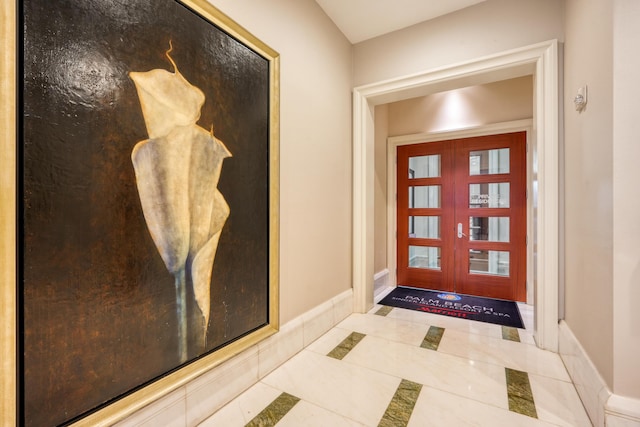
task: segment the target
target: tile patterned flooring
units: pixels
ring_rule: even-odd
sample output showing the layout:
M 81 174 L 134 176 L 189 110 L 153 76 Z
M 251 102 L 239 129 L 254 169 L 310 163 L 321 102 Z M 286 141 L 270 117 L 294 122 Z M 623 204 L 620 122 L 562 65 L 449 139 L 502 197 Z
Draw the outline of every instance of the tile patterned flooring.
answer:
M 202 423 L 201 427 L 225 426 L 331 427 L 380 426 L 398 427 L 447 426 L 592 426 L 559 355 L 536 348 L 532 334 L 533 313 L 530 306 L 519 305 L 527 329 L 506 328 L 502 326 L 377 305 L 368 314 L 353 314 Z

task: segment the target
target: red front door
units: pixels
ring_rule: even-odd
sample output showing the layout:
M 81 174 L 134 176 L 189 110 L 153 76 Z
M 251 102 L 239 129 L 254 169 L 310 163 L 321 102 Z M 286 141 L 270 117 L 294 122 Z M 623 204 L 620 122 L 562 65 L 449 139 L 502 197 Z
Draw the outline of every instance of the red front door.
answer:
M 409 286 L 519 301 L 526 299 L 526 132 L 513 133 L 401 146 L 397 150 L 397 223 L 398 285 Z

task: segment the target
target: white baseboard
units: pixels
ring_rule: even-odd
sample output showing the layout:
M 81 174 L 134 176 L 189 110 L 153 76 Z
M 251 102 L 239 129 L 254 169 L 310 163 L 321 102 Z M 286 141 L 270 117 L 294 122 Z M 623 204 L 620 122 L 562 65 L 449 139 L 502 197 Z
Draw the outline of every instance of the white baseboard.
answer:
M 640 427 L 640 400 L 623 397 L 612 393 L 580 343 L 575 336 L 566 322 L 562 320 L 559 325 L 559 352 L 594 427 Z
M 612 394 L 608 400 L 605 409 L 605 425 L 608 427 L 636 427 L 640 426 L 640 399 L 633 399 L 614 394 Z
M 179 427 L 189 427 L 196 426 L 229 402 L 325 333 L 353 312 L 353 290 L 349 289 L 333 298 L 281 326 L 279 331 L 275 334 L 224 363 L 119 422 L 115 426 L 122 427 L 165 425 Z
M 373 275 L 375 276 L 374 277 L 374 289 L 383 288 L 385 288 L 389 286 L 389 271 L 388 269 L 384 269 Z
M 390 280 L 390 273 L 388 269 L 385 269 L 380 271 L 374 275 L 374 299 L 377 303 L 382 297 L 381 294 L 388 293 L 391 287 Z

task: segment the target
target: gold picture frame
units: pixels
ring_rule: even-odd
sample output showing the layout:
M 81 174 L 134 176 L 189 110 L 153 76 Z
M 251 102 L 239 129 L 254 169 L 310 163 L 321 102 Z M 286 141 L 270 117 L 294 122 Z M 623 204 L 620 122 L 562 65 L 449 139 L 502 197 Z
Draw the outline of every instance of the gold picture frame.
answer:
M 205 0 L 166 0 L 183 6 L 268 61 L 268 252 L 268 300 L 266 310 L 268 319 L 265 324 L 239 336 L 206 354 L 195 358 L 173 370 L 120 396 L 111 396 L 109 404 L 100 406 L 71 418 L 74 426 L 107 426 L 119 421 L 207 372 L 278 331 L 279 325 L 279 88 L 280 55 Z M 2 242 L 0 265 L 2 280 L 0 295 L 0 320 L 2 324 L 0 335 L 2 374 L 2 383 L 0 387 L 0 423 L 7 426 L 20 424 L 22 415 L 20 410 L 21 362 L 20 320 L 22 316 L 20 302 L 20 244 L 19 191 L 20 131 L 19 127 L 20 103 L 18 97 L 20 77 L 19 36 L 21 32 L 16 2 L 8 1 L 0 6 L 0 24 L 2 51 L 0 58 L 0 130 L 3 142 L 0 147 L 0 238 Z

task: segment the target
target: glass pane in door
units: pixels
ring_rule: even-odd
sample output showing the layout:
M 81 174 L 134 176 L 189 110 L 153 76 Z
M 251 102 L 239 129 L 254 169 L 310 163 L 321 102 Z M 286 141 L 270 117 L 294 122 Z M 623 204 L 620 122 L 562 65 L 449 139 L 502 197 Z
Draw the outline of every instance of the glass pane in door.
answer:
M 510 183 L 482 183 L 480 184 L 469 184 L 469 208 L 510 208 Z
M 469 237 L 471 241 L 507 242 L 509 242 L 510 222 L 510 217 L 469 217 Z
M 409 157 L 409 179 L 428 178 L 441 177 L 440 164 L 440 155 L 427 155 L 423 156 Z
M 440 216 L 409 216 L 409 238 L 440 239 Z
M 469 252 L 469 273 L 496 275 L 503 276 L 509 276 L 509 270 L 510 256 L 509 252 L 503 251 L 479 250 L 471 249 Z
M 432 186 L 409 186 L 409 208 L 440 208 L 440 197 L 441 189 L 439 185 Z
M 440 262 L 441 256 L 441 247 L 410 246 L 409 247 L 409 267 L 416 268 L 440 270 L 441 266 Z
M 510 152 L 509 148 L 504 148 L 500 149 L 495 149 L 476 151 L 471 151 L 469 155 L 469 174 L 472 176 L 476 175 L 499 174 L 508 174 L 510 171 L 509 158 Z

